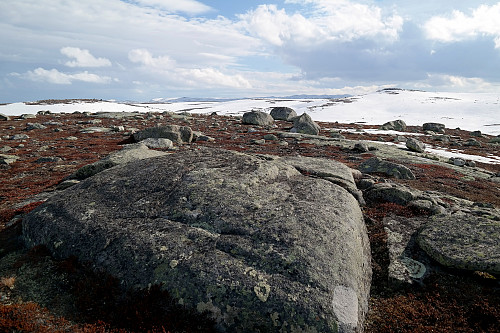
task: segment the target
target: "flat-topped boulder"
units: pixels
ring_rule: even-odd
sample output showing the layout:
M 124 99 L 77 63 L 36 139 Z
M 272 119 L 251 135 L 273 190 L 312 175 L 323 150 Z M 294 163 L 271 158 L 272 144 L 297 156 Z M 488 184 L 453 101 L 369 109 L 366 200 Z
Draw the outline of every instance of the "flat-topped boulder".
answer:
M 218 149 L 202 148 L 123 164 L 101 172 L 57 194 L 26 216 L 23 222 L 23 236 L 28 246 L 43 244 L 57 257 L 77 256 L 80 260 L 92 262 L 96 269 L 104 269 L 121 280 L 125 286 L 141 287 L 159 283 L 180 303 L 200 311 L 208 311 L 217 322 L 217 329 L 222 332 L 361 332 L 367 310 L 371 275 L 369 243 L 361 211 L 357 201 L 346 190 L 330 181 L 302 174 L 291 164 L 282 159 L 275 159 Z M 327 175 L 334 176 L 335 172 L 330 170 Z M 340 175 L 350 179 L 344 171 Z
M 493 215 L 486 214 L 482 216 L 462 212 L 453 215 L 433 217 L 423 228 L 420 232 L 417 239 L 419 245 L 425 251 L 435 260 L 445 266 L 460 269 L 487 272 L 493 274 L 500 274 L 500 217 L 497 212 Z

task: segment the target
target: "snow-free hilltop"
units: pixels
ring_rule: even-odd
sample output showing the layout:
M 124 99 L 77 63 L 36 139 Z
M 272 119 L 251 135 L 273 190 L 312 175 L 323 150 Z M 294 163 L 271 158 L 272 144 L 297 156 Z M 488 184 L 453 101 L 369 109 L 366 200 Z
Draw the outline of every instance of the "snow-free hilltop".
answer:
M 80 111 L 97 112 L 123 111 L 128 112 L 158 112 L 169 111 L 178 112 L 209 113 L 216 112 L 222 115 L 241 115 L 246 112 L 256 109 L 266 111 L 275 106 L 284 106 L 294 108 L 299 115 L 306 111 L 316 121 L 348 123 L 359 123 L 379 125 L 391 120 L 400 119 L 404 120 L 407 125 L 421 125 L 426 122 L 437 122 L 445 124 L 447 128 L 459 128 L 471 131 L 478 130 L 489 135 L 500 135 L 500 93 L 443 93 L 390 89 L 369 94 L 337 99 L 295 99 L 263 98 L 241 99 L 225 101 L 211 101 L 148 103 L 131 103 L 104 101 L 90 103 L 54 104 L 31 105 L 24 103 L 16 103 L 4 105 L 0 105 L 0 113 L 8 115 L 18 115 L 28 113 L 36 113 L 41 110 L 48 110 L 55 113 Z

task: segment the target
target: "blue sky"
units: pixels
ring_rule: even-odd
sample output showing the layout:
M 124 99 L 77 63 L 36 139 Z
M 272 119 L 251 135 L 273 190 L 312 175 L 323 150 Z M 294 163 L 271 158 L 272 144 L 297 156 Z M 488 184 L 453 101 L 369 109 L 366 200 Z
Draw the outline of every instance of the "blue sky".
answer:
M 158 97 L 244 97 L 301 94 L 357 94 L 370 92 L 386 87 L 398 87 L 433 91 L 500 92 L 500 1 L 426 0 L 284 0 L 280 1 L 154 0 L 3 0 L 0 6 L 0 103 L 53 98 L 94 98 L 147 101 Z

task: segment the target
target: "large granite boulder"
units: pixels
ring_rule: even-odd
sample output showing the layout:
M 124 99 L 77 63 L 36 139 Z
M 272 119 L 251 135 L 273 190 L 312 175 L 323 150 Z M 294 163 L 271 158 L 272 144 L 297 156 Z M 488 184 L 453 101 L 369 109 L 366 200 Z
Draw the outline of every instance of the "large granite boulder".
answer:
M 271 116 L 276 120 L 283 120 L 288 121 L 293 120 L 291 119 L 297 116 L 297 115 L 296 111 L 291 108 L 287 107 L 273 107 L 270 113 Z
M 405 122 L 404 121 L 399 119 L 399 120 L 390 121 L 383 124 L 379 129 L 382 130 L 387 130 L 402 131 L 406 131 L 407 126 Z
M 422 125 L 424 131 L 429 131 L 437 133 L 445 133 L 445 125 L 440 123 L 436 123 L 430 122 L 432 123 L 424 123 L 423 126 Z
M 266 112 L 258 111 L 254 110 L 254 111 L 247 112 L 243 114 L 242 122 L 245 124 L 263 126 L 268 126 L 273 125 L 274 121 L 273 117 L 267 113 Z
M 367 310 L 371 275 L 369 244 L 361 211 L 355 199 L 343 188 L 326 180 L 301 174 L 295 167 L 283 160 L 216 149 L 205 148 L 137 161 L 108 169 L 54 196 L 25 217 L 23 224 L 23 236 L 28 246 L 45 244 L 56 257 L 77 256 L 80 260 L 93 262 L 97 269 L 104 269 L 121 279 L 124 285 L 138 287 L 161 283 L 182 305 L 202 311 L 209 311 L 217 323 L 217 330 L 224 332 L 361 332 Z
M 293 118 L 293 122 L 294 126 L 291 130 L 292 133 L 298 133 L 314 135 L 318 135 L 320 131 L 320 126 L 315 122 L 312 119 L 308 114 L 304 113 L 302 115 L 297 117 Z

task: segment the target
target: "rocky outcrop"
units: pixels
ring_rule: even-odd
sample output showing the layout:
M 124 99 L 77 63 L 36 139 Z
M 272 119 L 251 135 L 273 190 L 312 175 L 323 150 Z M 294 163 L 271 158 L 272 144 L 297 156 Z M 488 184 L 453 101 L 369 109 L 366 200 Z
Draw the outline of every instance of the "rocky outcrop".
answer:
M 293 122 L 294 126 L 291 130 L 292 133 L 299 133 L 313 135 L 318 135 L 320 131 L 320 126 L 315 122 L 312 119 L 308 114 L 304 113 L 302 115 L 297 117 L 293 118 Z
M 274 121 L 273 117 L 267 113 L 260 111 L 254 111 L 256 110 L 244 113 L 242 121 L 244 125 L 245 124 L 261 126 L 268 126 L 273 125 Z
M 290 121 L 293 118 L 297 116 L 297 113 L 292 108 L 286 107 L 273 107 L 270 113 L 273 119 L 278 120 Z
M 374 157 L 367 160 L 360 164 L 359 169 L 362 173 L 382 173 L 400 179 L 415 179 L 415 176 L 410 169 L 403 165 L 383 160 L 377 157 Z
M 44 244 L 58 257 L 76 256 L 84 261 L 90 261 L 99 269 L 105 269 L 130 286 L 142 287 L 159 283 L 183 305 L 201 311 L 208 311 L 217 322 L 217 329 L 222 332 L 361 332 L 367 309 L 371 276 L 369 245 L 361 211 L 353 197 L 341 187 L 326 180 L 301 174 L 293 165 L 300 165 L 299 161 L 249 155 L 230 151 L 204 148 L 120 165 L 91 177 L 55 196 L 26 216 L 23 222 L 23 237 L 29 246 Z M 337 172 L 329 170 L 324 175 L 351 183 L 348 168 Z
M 113 153 L 98 161 L 88 165 L 83 166 L 67 178 L 72 179 L 82 180 L 92 176 L 100 172 L 115 166 L 128 163 L 133 161 L 138 160 L 165 155 L 166 153 L 160 151 L 150 150 L 145 144 L 135 144 L 126 146 L 122 149 Z
M 387 130 L 402 131 L 406 131 L 407 126 L 405 122 L 402 120 L 397 120 L 393 121 L 390 121 L 385 123 L 381 126 L 378 128 L 381 130 Z
M 143 130 L 133 134 L 133 137 L 136 142 L 139 142 L 145 139 L 150 138 L 163 138 L 171 140 L 172 142 L 180 144 L 185 143 L 190 143 L 193 138 L 193 132 L 191 128 L 187 126 L 171 125 L 162 125 L 164 126 L 159 126 L 147 128 Z

